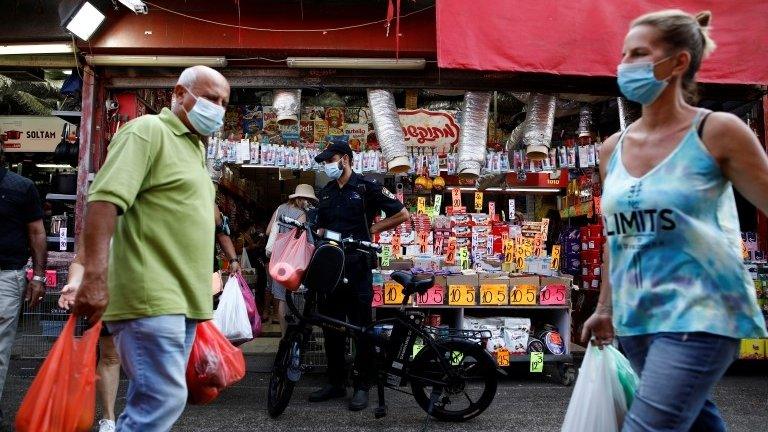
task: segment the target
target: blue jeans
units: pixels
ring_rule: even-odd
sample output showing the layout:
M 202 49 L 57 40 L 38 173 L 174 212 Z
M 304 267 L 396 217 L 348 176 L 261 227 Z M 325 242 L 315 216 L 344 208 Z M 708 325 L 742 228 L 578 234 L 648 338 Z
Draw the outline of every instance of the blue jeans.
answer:
M 108 322 L 107 326 L 114 336 L 115 343 L 123 369 L 129 378 L 126 406 L 117 423 L 117 431 L 134 432 L 160 432 L 169 430 L 184 410 L 187 399 L 187 389 L 185 372 L 196 329 L 196 321 L 186 319 L 185 315 L 163 315 L 130 320 Z
M 654 431 L 676 431 L 685 432 L 692 431 L 725 432 L 726 427 L 718 409 L 711 398 L 711 390 L 736 358 L 739 348 L 739 340 L 706 333 L 660 333 L 638 336 L 620 337 L 619 341 L 633 367 L 640 377 L 640 383 L 633 403 L 624 423 L 623 432 Z

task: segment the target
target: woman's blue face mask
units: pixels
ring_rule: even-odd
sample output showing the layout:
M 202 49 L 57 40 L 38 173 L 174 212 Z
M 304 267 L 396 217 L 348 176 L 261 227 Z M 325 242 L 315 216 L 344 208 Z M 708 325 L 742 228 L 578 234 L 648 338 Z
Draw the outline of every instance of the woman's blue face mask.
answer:
M 623 63 L 618 65 L 617 72 L 617 81 L 622 94 L 629 100 L 645 105 L 650 105 L 656 100 L 666 87 L 669 81 L 669 77 L 663 80 L 658 80 L 654 74 L 654 67 L 659 64 L 668 60 L 673 57 L 670 56 L 655 63 L 649 61 L 632 63 Z

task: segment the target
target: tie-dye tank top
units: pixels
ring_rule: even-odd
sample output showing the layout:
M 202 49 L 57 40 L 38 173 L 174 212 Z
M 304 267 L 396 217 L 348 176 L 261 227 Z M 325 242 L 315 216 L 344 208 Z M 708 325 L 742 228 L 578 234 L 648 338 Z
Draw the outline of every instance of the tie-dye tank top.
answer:
M 609 251 L 609 275 L 613 293 L 614 325 L 619 337 L 664 332 L 705 332 L 735 338 L 766 336 L 765 321 L 758 306 L 754 286 L 741 258 L 740 229 L 732 186 L 700 139 L 696 129 L 701 117 L 701 111 L 696 117 L 689 131 L 669 156 L 642 177 L 637 178 L 628 173 L 622 162 L 622 146 L 626 130 L 621 136 L 608 165 L 602 200 L 604 225 Z

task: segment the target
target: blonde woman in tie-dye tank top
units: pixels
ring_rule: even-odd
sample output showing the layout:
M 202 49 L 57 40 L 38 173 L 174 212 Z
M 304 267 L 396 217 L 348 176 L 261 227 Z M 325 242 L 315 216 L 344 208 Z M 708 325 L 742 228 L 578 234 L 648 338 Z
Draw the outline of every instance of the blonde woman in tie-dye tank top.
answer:
M 766 336 L 765 321 L 757 305 L 755 291 L 741 259 L 739 225 L 733 186 L 762 212 L 768 211 L 768 159 L 755 134 L 737 117 L 724 113 L 712 113 L 689 104 L 696 74 L 704 57 L 715 48 L 708 34 L 711 15 L 708 11 L 695 17 L 679 10 L 651 13 L 634 20 L 625 41 L 622 61 L 618 68 L 618 84 L 625 97 L 643 105 L 641 118 L 606 141 L 601 152 L 601 173 L 604 183 L 602 202 L 604 228 L 607 239 L 602 291 L 596 313 L 584 324 L 583 338 L 593 336 L 593 345 L 611 344 L 615 335 L 642 380 L 624 424 L 623 431 L 725 431 L 725 425 L 709 393 L 736 356 L 740 338 Z

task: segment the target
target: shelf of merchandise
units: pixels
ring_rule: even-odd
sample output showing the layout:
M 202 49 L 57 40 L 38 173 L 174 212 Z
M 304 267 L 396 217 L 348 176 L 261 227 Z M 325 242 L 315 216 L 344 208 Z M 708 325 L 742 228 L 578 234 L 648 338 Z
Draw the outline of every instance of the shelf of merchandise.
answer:
M 591 201 L 586 202 L 574 205 L 560 211 L 561 218 L 565 219 L 575 217 L 588 216 L 593 213 L 593 202 Z

